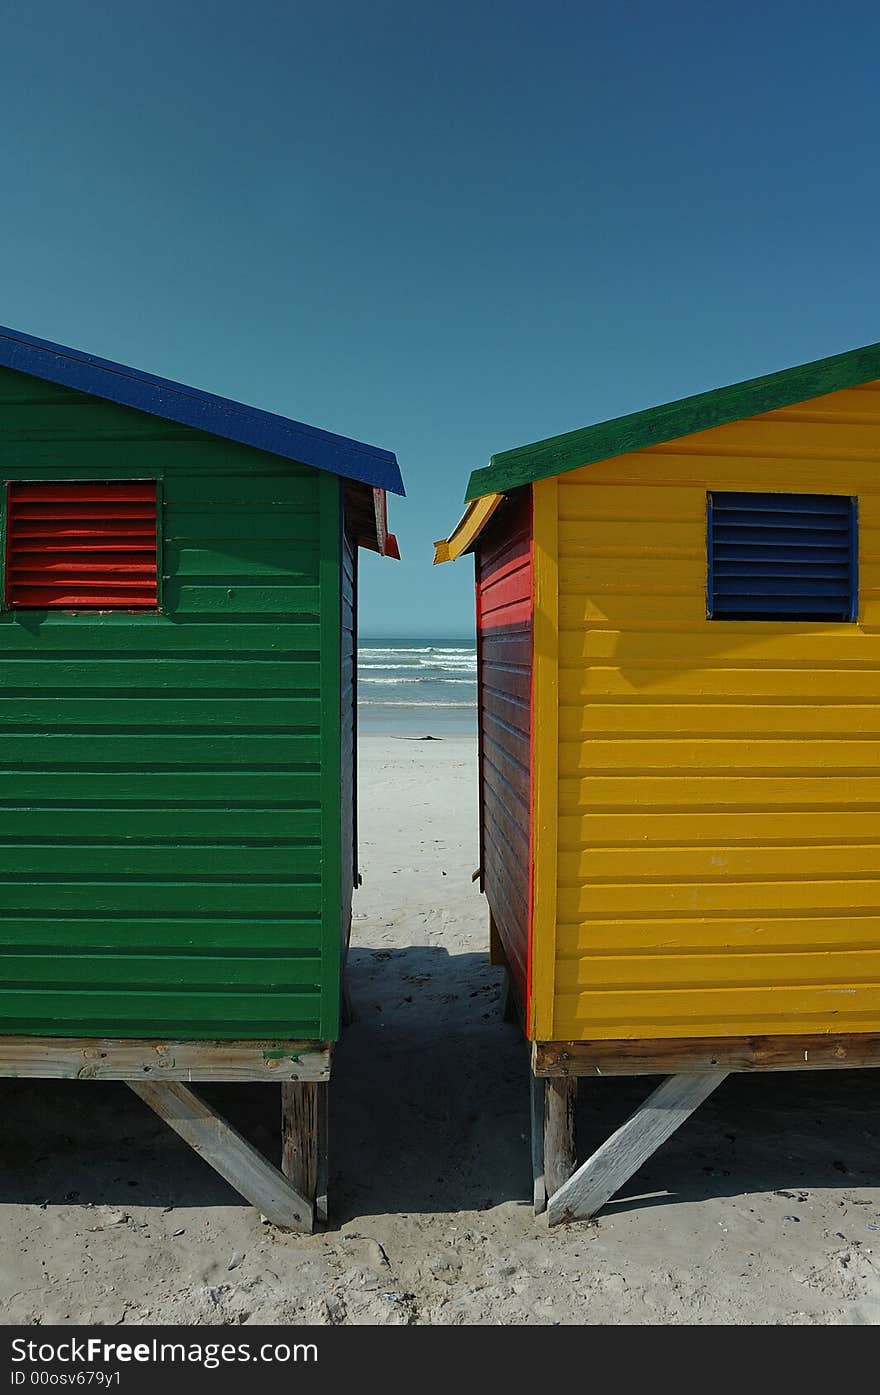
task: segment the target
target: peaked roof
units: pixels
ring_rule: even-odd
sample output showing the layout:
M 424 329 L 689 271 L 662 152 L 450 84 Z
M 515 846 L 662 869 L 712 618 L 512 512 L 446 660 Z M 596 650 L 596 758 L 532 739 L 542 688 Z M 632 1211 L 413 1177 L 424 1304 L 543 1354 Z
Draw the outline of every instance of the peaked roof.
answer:
M 505 491 L 597 462 L 864 383 L 880 378 L 880 342 L 861 348 L 679 400 L 493 455 L 488 466 L 471 474 L 465 500 Z
M 0 326 L 0 366 L 83 392 L 347 478 L 401 495 L 405 493 L 398 463 L 394 453 L 88 354 Z

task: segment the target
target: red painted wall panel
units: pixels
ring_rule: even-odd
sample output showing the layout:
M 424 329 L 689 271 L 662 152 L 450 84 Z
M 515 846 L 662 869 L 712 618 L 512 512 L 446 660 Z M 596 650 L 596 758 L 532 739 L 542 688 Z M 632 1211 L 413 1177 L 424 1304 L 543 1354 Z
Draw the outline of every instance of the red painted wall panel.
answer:
M 522 1005 L 527 1008 L 531 899 L 531 763 L 532 577 L 532 491 L 526 488 L 501 506 L 478 541 L 475 552 L 476 572 L 479 703 L 481 865 L 483 887 Z

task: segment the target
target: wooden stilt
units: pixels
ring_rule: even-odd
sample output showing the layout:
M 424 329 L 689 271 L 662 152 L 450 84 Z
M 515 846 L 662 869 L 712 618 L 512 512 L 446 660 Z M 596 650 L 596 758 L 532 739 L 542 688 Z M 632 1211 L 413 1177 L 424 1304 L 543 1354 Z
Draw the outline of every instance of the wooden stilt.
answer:
M 328 1130 L 327 1085 L 308 1082 L 285 1082 L 282 1086 L 282 1153 L 281 1170 L 295 1189 L 308 1199 L 317 1221 L 327 1221 L 327 1138 Z
M 544 1141 L 545 1095 L 546 1081 L 530 1073 L 531 1154 L 533 1181 L 533 1199 L 534 1215 L 540 1215 L 545 1211 L 547 1203 L 547 1192 L 544 1173 Z
M 489 956 L 491 964 L 497 966 L 506 966 L 507 961 L 502 940 L 497 928 L 494 918 L 490 910 L 489 915 Z
M 587 1219 L 593 1216 L 656 1150 L 725 1079 L 729 1072 L 720 1071 L 680 1074 L 668 1077 L 616 1132 L 548 1198 L 549 1224 L 554 1225 L 564 1220 Z
M 523 1025 L 524 1015 L 515 983 L 501 937 L 494 919 L 490 911 L 489 919 L 490 963 L 503 968 L 505 974 L 500 1001 L 501 1014 L 503 1021 Z
M 506 1022 L 518 1024 L 522 1021 L 517 996 L 509 969 L 506 969 L 501 998 L 501 1009 L 502 1019 Z
M 354 1015 L 349 988 L 348 987 L 347 980 L 343 977 L 340 987 L 340 1023 L 343 1028 L 350 1026 L 354 1020 Z
M 546 1079 L 544 1119 L 544 1172 L 547 1194 L 551 1198 L 573 1174 L 577 1164 L 576 1139 L 576 1107 L 578 1087 L 577 1079 L 573 1077 L 555 1077 Z
M 313 1224 L 313 1205 L 308 1198 L 198 1095 L 183 1083 L 174 1081 L 150 1082 L 128 1082 L 131 1089 L 140 1098 L 244 1197 L 275 1224 L 290 1229 L 312 1232 Z M 323 1089 L 327 1087 L 312 1085 L 301 1088 Z
M 317 1159 L 315 1209 L 317 1224 L 326 1225 L 328 1218 L 329 1098 L 329 1084 L 317 1085 L 316 1094 L 317 1126 Z

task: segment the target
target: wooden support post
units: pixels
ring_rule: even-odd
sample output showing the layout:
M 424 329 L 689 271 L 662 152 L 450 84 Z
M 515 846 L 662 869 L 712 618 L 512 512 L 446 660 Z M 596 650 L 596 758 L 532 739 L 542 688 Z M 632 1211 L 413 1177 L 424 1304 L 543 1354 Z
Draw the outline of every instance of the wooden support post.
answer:
M 507 966 L 507 961 L 502 940 L 490 909 L 489 916 L 489 955 L 490 963 L 494 966 Z
M 548 1216 L 551 1226 L 569 1219 L 590 1219 L 656 1150 L 725 1079 L 728 1071 L 713 1072 L 679 1074 L 668 1077 L 650 1096 L 548 1200 Z
M 312 1203 L 278 1170 L 197 1094 L 181 1082 L 139 1082 L 128 1082 L 131 1089 L 140 1098 L 244 1197 L 272 1222 L 285 1228 L 311 1232 L 313 1225 Z M 327 1087 L 313 1085 L 302 1088 L 322 1089 Z
M 502 987 L 501 1002 L 501 1013 L 503 1021 L 520 1025 L 521 1017 L 517 995 L 513 983 L 512 977 L 509 969 L 505 969 L 505 975 Z
M 546 1080 L 544 1122 L 544 1174 L 547 1193 L 550 1198 L 569 1180 L 577 1165 L 576 1138 L 576 1107 L 578 1087 L 577 1079 L 570 1077 L 555 1077 Z
M 522 1025 L 524 1021 L 524 1014 L 502 939 L 491 911 L 489 917 L 490 963 L 494 966 L 502 967 L 505 975 L 501 993 L 500 1003 L 502 1019 L 506 1022 Z
M 540 1215 L 545 1211 L 547 1203 L 547 1192 L 544 1173 L 544 1141 L 545 1095 L 546 1081 L 530 1073 L 530 1097 L 531 1153 L 533 1184 L 533 1199 L 534 1215 Z
M 315 1220 L 322 1223 L 327 1221 L 328 1123 L 328 1088 L 326 1084 L 287 1082 L 282 1085 L 282 1151 L 281 1170 L 296 1190 L 304 1195 L 314 1207 Z
M 340 988 L 340 1025 L 344 1028 L 351 1026 L 354 1021 L 354 1013 L 349 989 L 346 977 L 342 977 Z

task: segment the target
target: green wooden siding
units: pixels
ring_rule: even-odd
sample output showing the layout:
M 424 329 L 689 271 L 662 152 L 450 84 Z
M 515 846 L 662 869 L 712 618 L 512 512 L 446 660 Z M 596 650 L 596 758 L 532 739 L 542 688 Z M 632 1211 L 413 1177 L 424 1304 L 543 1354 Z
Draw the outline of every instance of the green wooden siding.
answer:
M 0 370 L 0 478 L 38 480 L 156 478 L 161 489 L 162 613 L 0 612 L 0 1032 L 38 1035 L 328 1039 L 337 1035 L 340 925 L 340 621 L 341 487 L 334 476 L 5 370 Z
M 341 766 L 341 950 L 344 962 L 349 946 L 353 905 L 353 891 L 357 877 L 356 789 L 357 785 L 356 745 L 357 733 L 356 682 L 357 611 L 356 606 L 357 584 L 357 549 L 346 530 L 343 534 L 341 580 L 341 739 L 340 744 Z

